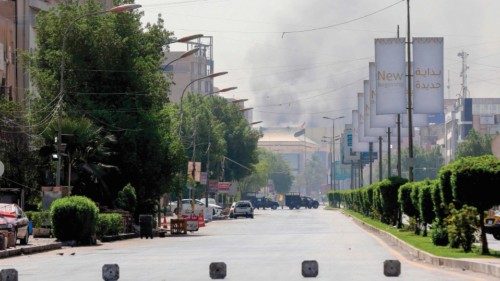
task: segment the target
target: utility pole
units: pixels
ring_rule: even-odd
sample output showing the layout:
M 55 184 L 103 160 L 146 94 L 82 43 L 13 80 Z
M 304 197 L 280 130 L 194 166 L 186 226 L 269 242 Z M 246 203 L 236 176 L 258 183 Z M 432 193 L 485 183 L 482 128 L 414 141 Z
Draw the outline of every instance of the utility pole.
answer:
M 372 171 L 373 151 L 373 142 L 369 142 L 369 183 L 371 186 L 372 182 Z
M 387 132 L 388 138 L 388 142 L 387 140 L 388 146 L 387 145 L 388 151 L 388 169 L 387 174 L 388 172 L 388 178 L 392 177 L 391 176 L 391 129 L 389 126 Z
M 382 138 L 383 137 L 379 136 L 379 155 L 378 153 L 379 159 L 379 181 L 382 181 Z
M 335 191 L 336 189 L 335 184 L 336 176 L 335 165 L 336 167 L 335 160 L 335 124 L 335 120 L 332 120 L 332 163 L 333 161 L 332 168 L 333 166 L 332 178 L 331 180 L 333 185 L 333 190 Z
M 398 177 L 401 177 L 401 114 L 397 114 L 397 173 Z M 401 26 L 397 25 L 397 38 L 400 38 L 400 27 Z
M 408 146 L 409 154 L 408 165 L 409 177 L 409 181 L 412 182 L 414 178 L 413 173 L 414 157 L 413 144 L 413 132 L 412 99 L 412 86 L 411 79 L 412 75 L 411 70 L 411 34 L 410 25 L 411 27 L 410 20 L 410 0 L 407 0 L 407 50 L 408 68 L 407 72 L 408 88 L 408 126 L 409 148 Z

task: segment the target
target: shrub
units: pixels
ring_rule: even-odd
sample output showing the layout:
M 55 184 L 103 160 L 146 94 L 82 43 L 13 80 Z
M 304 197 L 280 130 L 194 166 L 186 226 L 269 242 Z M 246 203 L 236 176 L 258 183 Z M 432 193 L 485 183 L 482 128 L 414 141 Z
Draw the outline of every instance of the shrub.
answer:
M 447 165 L 442 167 L 439 172 L 439 179 L 440 183 L 439 188 L 440 186 L 440 192 L 441 202 L 443 202 L 446 206 L 451 203 L 453 202 L 453 198 L 451 182 L 451 176 L 454 169 L 453 164 L 453 163 Z
M 400 187 L 398 191 L 398 202 L 403 212 L 410 217 L 414 218 L 418 215 L 418 211 L 414 204 L 413 203 L 411 196 L 412 190 L 418 186 L 418 184 L 414 182 L 408 182 Z
M 450 216 L 446 220 L 448 236 L 450 242 L 450 246 L 454 248 L 460 246 L 462 247 L 465 252 L 470 252 L 472 248 L 472 245 L 475 240 L 474 234 L 477 229 L 476 226 L 479 222 L 477 218 L 478 214 L 476 208 L 469 206 L 465 205 L 459 210 L 455 209 L 452 204 L 450 207 Z
M 38 212 L 34 211 L 28 211 L 30 212 L 25 212 L 29 220 L 32 221 L 34 227 L 36 228 L 47 227 L 51 225 L 51 219 L 50 212 L 48 211 L 42 211 Z
M 74 240 L 80 244 L 91 244 L 94 240 L 97 219 L 99 210 L 94 202 L 88 198 L 83 196 L 71 196 L 58 199 L 52 203 L 50 211 L 52 221 L 53 231 L 56 238 L 61 241 L 67 241 Z
M 398 221 L 400 208 L 398 204 L 398 191 L 399 187 L 407 182 L 407 180 L 402 178 L 396 177 L 391 177 L 380 182 L 379 187 L 382 206 L 382 221 L 389 224 L 396 225 Z
M 441 222 L 442 224 L 448 213 L 445 203 L 442 200 L 441 194 L 440 183 L 437 179 L 436 180 L 432 181 L 431 199 L 432 197 L 433 210 L 435 214 L 436 219 Z
M 427 180 L 421 182 L 420 189 L 418 196 L 419 210 L 419 216 L 423 224 L 424 231 L 422 236 L 427 236 L 427 225 L 432 223 L 435 217 L 434 209 L 433 205 L 432 196 L 432 192 L 433 186 L 431 181 Z
M 119 191 L 116 199 L 115 202 L 116 207 L 117 207 L 123 210 L 129 211 L 130 213 L 134 213 L 137 203 L 137 198 L 135 190 L 135 188 L 129 183 L 120 191 Z
M 436 219 L 433 223 L 431 227 L 431 236 L 433 244 L 439 246 L 445 246 L 449 244 L 448 233 L 447 229 L 443 224 L 443 222 Z
M 116 235 L 123 232 L 125 227 L 123 220 L 122 215 L 118 213 L 106 213 L 102 214 L 99 214 L 97 220 L 96 229 L 96 233 L 97 237 L 102 238 L 103 236 Z
M 420 226 L 421 222 L 420 213 L 418 208 L 419 204 L 420 183 L 418 182 L 416 182 L 414 188 L 413 187 L 410 195 L 411 201 L 416 210 L 415 221 L 415 234 L 419 235 L 420 233 Z

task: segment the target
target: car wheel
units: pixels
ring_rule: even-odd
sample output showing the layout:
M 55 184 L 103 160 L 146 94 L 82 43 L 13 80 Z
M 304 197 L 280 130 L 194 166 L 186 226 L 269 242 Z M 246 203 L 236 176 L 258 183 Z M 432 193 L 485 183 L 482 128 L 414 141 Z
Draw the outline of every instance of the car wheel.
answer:
M 276 204 L 275 206 L 274 204 L 272 207 L 272 210 L 276 210 L 277 208 Z
M 493 235 L 496 240 L 500 240 L 500 233 L 498 232 L 494 233 Z
M 29 234 L 27 230 L 26 233 L 26 234 L 24 238 L 20 239 L 20 244 L 23 245 L 27 245 L 29 241 Z
M 250 218 L 253 219 L 254 217 L 253 213 L 252 215 L 251 213 Z
M 292 210 L 293 210 L 294 206 L 289 206 L 289 209 Z

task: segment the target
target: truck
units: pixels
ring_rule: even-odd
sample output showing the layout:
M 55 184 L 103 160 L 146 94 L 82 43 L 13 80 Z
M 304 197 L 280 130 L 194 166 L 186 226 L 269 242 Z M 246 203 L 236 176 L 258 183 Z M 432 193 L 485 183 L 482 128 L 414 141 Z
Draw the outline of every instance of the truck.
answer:
M 285 195 L 285 206 L 289 207 L 289 209 L 298 209 L 303 205 L 302 200 L 302 198 L 299 193 L 292 192 Z
M 254 208 L 258 209 L 263 208 L 261 209 L 272 208 L 270 209 L 275 210 L 279 207 L 279 203 L 269 198 L 267 198 L 261 195 L 260 196 L 256 193 L 247 193 L 242 196 L 242 200 L 247 200 L 251 202 Z

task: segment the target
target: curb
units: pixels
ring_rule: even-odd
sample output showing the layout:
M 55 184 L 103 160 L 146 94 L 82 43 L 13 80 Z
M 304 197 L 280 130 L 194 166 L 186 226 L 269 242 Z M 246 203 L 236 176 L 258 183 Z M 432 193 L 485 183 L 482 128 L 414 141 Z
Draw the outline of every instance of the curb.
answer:
M 9 249 L 2 251 L 0 251 L 0 259 L 6 258 L 14 256 L 23 255 L 21 254 L 27 255 L 42 252 L 49 251 L 62 248 L 62 243 L 56 242 L 57 243 L 53 243 L 45 245 L 34 246 L 30 247 L 20 248 Z
M 341 213 L 349 217 L 357 224 L 388 239 L 402 249 L 408 252 L 412 256 L 422 261 L 438 266 L 442 266 L 446 267 L 472 271 L 489 275 L 500 278 L 500 266 L 477 262 L 458 259 L 451 258 L 439 257 L 418 249 L 408 244 L 402 240 L 389 233 L 368 224 L 362 221 L 357 218 L 343 212 Z
M 110 242 L 122 240 L 137 238 L 139 237 L 139 234 L 133 233 L 128 233 L 124 234 L 120 234 L 112 236 L 103 236 L 101 240 L 101 242 Z

